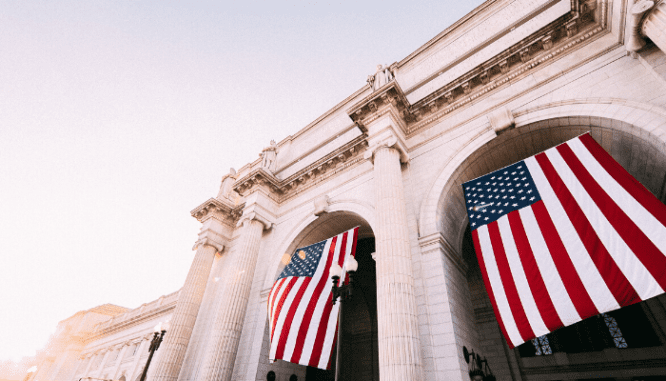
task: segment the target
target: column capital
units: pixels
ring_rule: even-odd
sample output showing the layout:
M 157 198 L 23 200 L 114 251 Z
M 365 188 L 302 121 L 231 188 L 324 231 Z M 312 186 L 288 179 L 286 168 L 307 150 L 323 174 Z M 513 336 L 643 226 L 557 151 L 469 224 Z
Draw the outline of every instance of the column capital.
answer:
M 640 30 L 643 35 L 649 37 L 652 42 L 663 52 L 666 53 L 666 1 L 663 0 L 655 2 L 647 0 L 643 0 L 634 6 L 635 7 L 642 3 L 647 3 L 644 7 L 646 10 L 640 26 Z
M 626 48 L 628 52 L 633 58 L 637 58 L 636 52 L 645 46 L 646 42 L 641 34 L 641 29 L 644 17 L 654 6 L 654 2 L 650 0 L 640 0 L 631 7 L 628 13 L 626 41 Z
M 276 220 L 276 213 L 277 207 L 274 201 L 270 198 L 268 194 L 260 189 L 259 189 L 254 192 L 246 196 L 246 203 L 241 216 L 236 226 L 238 227 L 243 226 L 246 222 L 255 220 L 260 222 L 263 224 L 264 230 L 268 230 L 272 228 Z
M 401 163 L 406 163 L 409 161 L 409 157 L 406 145 L 399 135 L 392 127 L 388 127 L 369 138 L 369 147 L 363 158 L 371 160 L 374 164 L 374 157 L 377 150 L 383 148 L 394 148 L 399 152 Z
M 192 249 L 193 251 L 198 249 L 201 246 L 209 246 L 216 249 L 216 253 L 222 253 L 225 247 L 225 245 L 219 242 L 212 237 L 208 235 L 208 232 L 204 232 L 203 236 L 201 235 L 194 245 Z

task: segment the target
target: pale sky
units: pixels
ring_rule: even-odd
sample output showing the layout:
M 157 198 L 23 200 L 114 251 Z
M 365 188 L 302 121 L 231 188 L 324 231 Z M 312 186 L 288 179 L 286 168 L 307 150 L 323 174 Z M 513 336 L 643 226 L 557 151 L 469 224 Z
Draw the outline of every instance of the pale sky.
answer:
M 257 158 L 262 147 L 293 134 L 363 86 L 378 64 L 389 64 L 402 59 L 481 3 L 441 1 L 191 1 L 93 0 L 63 1 L 0 0 L 0 361 L 32 355 L 42 347 L 59 322 L 79 311 L 107 303 L 133 308 L 181 288 L 193 257 L 192 247 L 200 225 L 188 212 L 217 193 L 222 175 Z

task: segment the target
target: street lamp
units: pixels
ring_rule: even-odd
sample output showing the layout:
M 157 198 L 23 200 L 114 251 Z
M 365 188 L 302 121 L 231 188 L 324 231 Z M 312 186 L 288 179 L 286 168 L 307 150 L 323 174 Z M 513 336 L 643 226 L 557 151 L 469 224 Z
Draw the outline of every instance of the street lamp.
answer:
M 469 352 L 467 348 L 463 345 L 463 354 L 465 361 L 469 364 L 471 368 L 469 372 L 469 376 L 471 381 L 495 381 L 496 379 L 491 370 L 489 366 L 486 358 L 482 358 L 479 354 L 475 354 L 474 351 Z M 470 360 L 473 362 L 470 365 Z
M 345 300 L 351 299 L 353 292 L 353 282 L 355 273 L 358 267 L 358 263 L 353 256 L 350 256 L 346 263 L 346 271 L 349 275 L 349 283 L 345 285 L 343 279 L 343 284 L 339 286 L 339 281 L 342 275 L 342 268 L 336 263 L 333 264 L 329 270 L 332 278 L 332 304 L 335 305 L 338 298 L 340 298 L 340 305 L 338 317 L 338 330 L 337 347 L 336 370 L 335 381 L 340 380 L 341 371 L 340 368 L 341 343 L 343 320 L 343 308 Z
M 164 336 L 170 325 L 168 321 L 163 323 L 161 322 L 156 325 L 154 329 L 154 335 L 149 348 L 150 353 L 143 371 L 140 381 L 145 381 L 148 370 L 154 353 L 159 347 L 162 341 Z

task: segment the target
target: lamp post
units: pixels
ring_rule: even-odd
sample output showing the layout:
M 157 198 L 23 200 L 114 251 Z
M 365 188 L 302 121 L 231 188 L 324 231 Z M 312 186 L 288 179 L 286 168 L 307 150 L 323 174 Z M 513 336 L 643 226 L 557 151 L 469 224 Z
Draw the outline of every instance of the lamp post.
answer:
M 343 308 L 345 300 L 351 299 L 353 292 L 353 282 L 355 273 L 358 267 L 358 263 L 353 256 L 350 256 L 345 265 L 346 271 L 349 275 L 349 283 L 345 285 L 343 280 L 343 285 L 338 285 L 342 274 L 342 269 L 336 262 L 331 266 L 330 271 L 332 282 L 332 304 L 335 305 L 338 298 L 340 298 L 340 305 L 338 317 L 338 330 L 336 364 L 336 372 L 335 379 L 336 381 L 340 380 L 341 371 L 340 366 L 341 344 L 343 317 Z
M 474 351 L 469 352 L 467 348 L 463 345 L 463 354 L 465 361 L 469 364 L 471 368 L 469 372 L 470 380 L 473 381 L 495 381 L 496 379 L 491 370 L 489 366 L 486 358 L 482 358 L 479 354 L 474 353 Z M 470 360 L 473 362 L 470 365 Z
M 154 352 L 158 349 L 169 326 L 169 321 L 157 324 L 154 329 L 154 335 L 149 348 L 150 353 L 143 371 L 140 381 L 145 381 L 146 377 Z

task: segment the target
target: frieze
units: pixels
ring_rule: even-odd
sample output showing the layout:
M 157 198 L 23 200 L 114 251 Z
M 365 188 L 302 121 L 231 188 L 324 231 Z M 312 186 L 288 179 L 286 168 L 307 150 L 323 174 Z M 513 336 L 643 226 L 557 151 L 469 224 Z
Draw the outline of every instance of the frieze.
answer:
M 340 167 L 344 167 L 358 157 L 360 152 L 364 151 L 367 146 L 367 136 L 364 134 L 359 136 L 315 162 L 283 180 L 280 180 L 273 175 L 259 168 L 254 170 L 243 178 L 238 180 L 234 185 L 233 189 L 242 196 L 249 194 L 254 189 L 261 186 L 267 187 L 270 190 L 269 197 L 279 203 L 284 201 L 305 188 L 309 188 L 309 186 L 324 180 L 335 174 Z
M 413 104 L 409 104 L 404 93 L 395 79 L 360 101 L 348 111 L 348 115 L 366 133 L 365 126 L 390 103 L 398 112 L 404 125 L 403 132 L 408 137 L 419 130 L 499 87 L 530 70 L 551 60 L 603 31 L 606 26 L 607 2 L 600 0 L 599 23 L 595 22 L 593 15 L 597 7 L 594 1 L 573 1 L 572 11 L 466 73 Z

